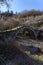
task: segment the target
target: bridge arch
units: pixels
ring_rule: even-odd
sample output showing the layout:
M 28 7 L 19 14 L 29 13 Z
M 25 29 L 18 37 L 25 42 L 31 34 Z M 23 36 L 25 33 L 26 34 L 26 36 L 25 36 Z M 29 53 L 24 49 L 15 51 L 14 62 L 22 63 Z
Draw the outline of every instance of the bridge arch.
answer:
M 36 32 L 35 31 L 34 28 L 32 28 L 31 26 L 23 26 L 19 28 L 17 30 L 14 30 L 7 33 L 7 34 L 4 35 L 4 39 L 6 43 L 8 41 L 8 42 L 10 41 L 13 40 L 13 37 L 15 39 L 17 38 L 17 36 L 24 36 L 25 37 L 25 36 L 32 39 L 36 39 Z M 6 37 L 6 35 L 9 37 Z M 9 33 L 9 34 L 8 34 Z M 7 34 L 8 34 L 8 35 Z
M 21 36 L 19 35 L 26 37 L 24 36 L 31 38 L 32 39 L 36 39 L 35 33 L 36 34 L 34 29 L 32 27 L 28 26 L 23 26 L 23 27 L 19 29 L 16 36 Z

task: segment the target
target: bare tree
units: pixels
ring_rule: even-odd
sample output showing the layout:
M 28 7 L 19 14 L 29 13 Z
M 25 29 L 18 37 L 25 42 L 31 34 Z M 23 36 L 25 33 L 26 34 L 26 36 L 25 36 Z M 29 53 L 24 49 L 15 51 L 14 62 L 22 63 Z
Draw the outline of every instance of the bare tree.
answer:
M 13 0 L 0 0 L 0 4 L 1 6 L 6 5 L 7 9 L 8 11 L 10 7 L 10 4 L 8 2 Z

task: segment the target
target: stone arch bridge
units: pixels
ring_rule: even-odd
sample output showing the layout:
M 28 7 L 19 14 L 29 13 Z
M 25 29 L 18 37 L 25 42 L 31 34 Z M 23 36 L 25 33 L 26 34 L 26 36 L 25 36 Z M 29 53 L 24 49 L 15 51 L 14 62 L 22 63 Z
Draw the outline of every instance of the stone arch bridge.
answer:
M 30 26 L 21 26 L 10 30 L 5 31 L 7 30 L 4 31 L 0 31 L 0 40 L 2 40 L 6 42 L 8 42 L 14 39 L 16 39 L 17 36 L 21 35 L 25 35 L 32 39 L 36 39 L 39 38 L 40 40 L 41 35 L 43 39 L 43 31 L 39 30 L 37 30 L 33 28 Z M 41 33 L 42 31 L 42 35 Z

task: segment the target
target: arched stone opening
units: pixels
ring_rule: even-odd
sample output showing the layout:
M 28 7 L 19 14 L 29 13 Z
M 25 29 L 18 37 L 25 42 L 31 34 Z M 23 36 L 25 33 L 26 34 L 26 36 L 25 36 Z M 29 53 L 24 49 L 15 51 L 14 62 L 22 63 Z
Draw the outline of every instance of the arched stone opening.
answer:
M 24 36 L 29 37 L 27 38 L 35 39 L 35 35 L 33 30 L 27 28 L 26 27 L 23 31 Z
M 25 38 L 36 39 L 35 36 L 35 31 L 32 29 L 28 28 L 24 28 L 17 34 L 18 38 L 20 36 Z

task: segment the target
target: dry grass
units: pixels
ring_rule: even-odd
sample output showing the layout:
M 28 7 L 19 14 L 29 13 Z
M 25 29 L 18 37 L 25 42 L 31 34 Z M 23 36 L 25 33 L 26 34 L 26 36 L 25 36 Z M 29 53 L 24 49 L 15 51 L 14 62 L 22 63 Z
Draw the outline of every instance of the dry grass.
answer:
M 30 54 L 30 52 L 29 51 L 25 51 L 26 54 L 32 58 L 36 60 L 42 61 L 43 63 L 43 55 L 34 55 Z
M 10 17 L 11 16 L 8 17 L 6 17 L 2 18 L 4 17 L 0 18 L 0 30 L 6 29 L 10 29 L 20 25 L 24 25 L 23 24 L 32 26 L 36 28 L 43 26 L 43 12 L 33 10 L 31 11 L 30 11 L 26 13 L 22 14 L 24 13 L 20 14 L 16 15 L 18 14 L 14 14 L 14 15 Z M 25 18 L 24 16 L 25 14 Z M 32 14 L 32 15 L 31 16 L 31 14 Z M 37 14 L 38 14 L 38 15 L 37 16 Z M 35 15 L 35 16 L 34 17 L 34 15 Z M 16 16 L 16 17 L 15 18 L 15 16 Z M 22 18 L 22 16 L 23 16 L 23 17 Z
M 5 22 L 4 18 L 3 20 L 0 20 L 0 30 L 5 30 L 14 28 L 20 25 L 19 23 L 20 22 L 16 20 L 11 18 L 8 18 Z

